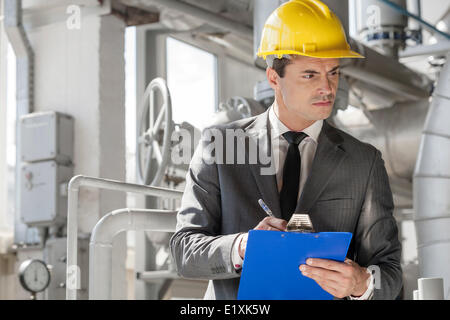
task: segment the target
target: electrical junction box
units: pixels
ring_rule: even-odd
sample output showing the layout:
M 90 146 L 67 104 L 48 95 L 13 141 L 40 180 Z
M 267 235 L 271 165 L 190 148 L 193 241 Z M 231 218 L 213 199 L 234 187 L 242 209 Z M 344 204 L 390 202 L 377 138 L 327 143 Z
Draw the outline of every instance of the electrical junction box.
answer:
M 32 227 L 43 226 L 62 225 L 66 223 L 67 209 L 67 189 L 68 183 L 73 175 L 73 167 L 60 165 L 55 161 L 43 161 L 34 163 L 23 163 L 21 168 L 20 187 L 20 209 L 22 222 Z
M 20 141 L 21 161 L 26 162 L 31 162 L 53 160 L 61 164 L 70 164 L 73 158 L 73 140 L 74 122 L 72 117 L 55 111 L 48 111 L 44 112 L 38 112 L 25 115 L 20 118 L 20 133 L 21 137 Z

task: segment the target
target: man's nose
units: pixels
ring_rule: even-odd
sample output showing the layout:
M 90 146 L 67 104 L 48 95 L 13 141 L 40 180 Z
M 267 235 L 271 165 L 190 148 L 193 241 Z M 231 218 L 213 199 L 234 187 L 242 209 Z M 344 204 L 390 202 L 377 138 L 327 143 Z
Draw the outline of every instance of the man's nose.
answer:
M 322 95 L 327 95 L 331 93 L 332 93 L 332 88 L 330 82 L 330 81 L 327 76 L 322 76 L 321 79 L 319 89 L 319 94 Z

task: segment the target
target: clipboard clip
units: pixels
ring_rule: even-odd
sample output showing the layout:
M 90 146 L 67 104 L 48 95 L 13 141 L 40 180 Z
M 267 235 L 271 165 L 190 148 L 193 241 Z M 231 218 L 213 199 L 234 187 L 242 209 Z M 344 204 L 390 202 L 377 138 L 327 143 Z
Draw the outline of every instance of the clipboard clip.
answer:
M 286 230 L 286 231 L 291 232 L 309 233 L 313 233 L 315 232 L 310 218 L 308 214 L 300 214 L 294 213 L 291 217 L 287 225 Z

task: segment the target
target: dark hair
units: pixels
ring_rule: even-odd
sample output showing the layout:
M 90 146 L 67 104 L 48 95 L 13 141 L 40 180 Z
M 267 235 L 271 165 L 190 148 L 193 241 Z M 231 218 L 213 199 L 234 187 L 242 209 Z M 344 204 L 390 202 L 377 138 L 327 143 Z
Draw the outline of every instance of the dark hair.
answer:
M 275 58 L 273 62 L 272 67 L 281 78 L 283 78 L 285 74 L 285 67 L 293 62 L 289 59 L 284 57 L 280 59 L 279 58 Z

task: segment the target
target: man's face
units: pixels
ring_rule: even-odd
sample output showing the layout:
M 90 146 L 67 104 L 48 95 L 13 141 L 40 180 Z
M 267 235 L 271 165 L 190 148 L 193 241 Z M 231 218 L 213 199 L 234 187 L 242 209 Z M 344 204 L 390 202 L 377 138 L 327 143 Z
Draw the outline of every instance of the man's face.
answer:
M 296 56 L 289 65 L 285 66 L 285 73 L 282 79 L 273 69 L 269 68 L 267 75 L 272 88 L 274 89 L 280 113 L 283 112 L 285 117 L 290 116 L 308 121 L 314 121 L 328 118 L 332 110 L 338 85 L 339 75 L 339 58 L 315 58 L 303 56 Z

